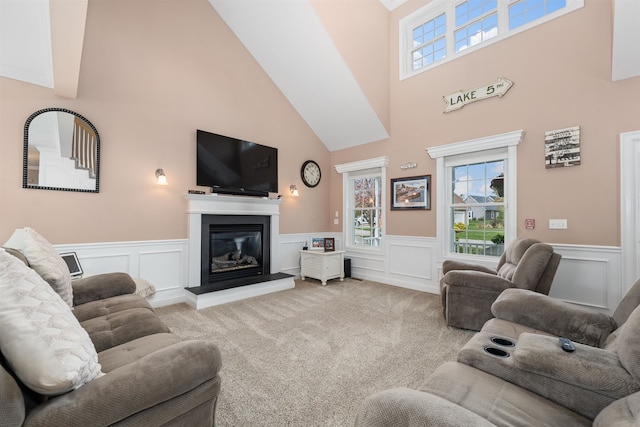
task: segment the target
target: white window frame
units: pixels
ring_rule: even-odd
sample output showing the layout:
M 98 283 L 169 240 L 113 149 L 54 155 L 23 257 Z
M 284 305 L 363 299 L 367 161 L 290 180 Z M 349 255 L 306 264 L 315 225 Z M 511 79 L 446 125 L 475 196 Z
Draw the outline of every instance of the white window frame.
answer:
M 455 53 L 455 7 L 463 1 L 444 0 L 433 0 L 433 1 L 403 18 L 399 22 L 399 80 L 403 80 L 449 62 L 465 55 L 552 20 L 584 7 L 584 0 L 566 0 L 566 7 L 527 23 L 513 30 L 509 30 L 509 6 L 519 0 L 498 0 L 497 8 L 498 18 L 498 35 Z M 446 57 L 418 70 L 413 70 L 412 63 L 413 37 L 412 33 L 414 28 L 440 15 L 442 13 L 446 13 Z
M 342 219 L 345 247 L 348 251 L 382 252 L 384 245 L 386 228 L 387 206 L 387 174 L 386 170 L 389 163 L 389 157 L 383 156 L 375 158 L 343 164 L 335 165 L 335 170 L 343 176 L 343 212 Z M 367 175 L 378 175 L 381 179 L 381 192 L 380 197 L 382 214 L 381 233 L 380 238 L 382 243 L 378 246 L 354 245 L 352 238 L 355 226 L 350 215 L 353 208 L 353 196 L 351 193 L 350 179 Z
M 483 262 L 492 261 L 493 257 L 464 254 L 457 254 L 450 251 L 451 246 L 449 230 L 453 229 L 452 219 L 450 213 L 451 204 L 447 199 L 448 192 L 452 187 L 451 174 L 447 174 L 448 168 L 455 165 L 502 159 L 505 159 L 505 220 L 505 247 L 516 238 L 517 230 L 517 147 L 522 140 L 524 133 L 523 129 L 506 133 L 434 147 L 427 148 L 427 152 L 431 158 L 435 159 L 437 164 L 436 175 L 437 190 L 436 195 L 437 205 L 437 237 L 441 259 L 463 259 L 468 261 Z

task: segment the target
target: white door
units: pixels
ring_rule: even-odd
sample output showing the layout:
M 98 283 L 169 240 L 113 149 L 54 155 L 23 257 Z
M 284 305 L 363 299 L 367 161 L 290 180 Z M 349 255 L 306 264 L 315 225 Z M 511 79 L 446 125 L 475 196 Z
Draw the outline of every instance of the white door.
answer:
M 620 134 L 621 173 L 621 244 L 622 262 L 623 294 L 627 291 L 632 284 L 640 278 L 640 131 Z

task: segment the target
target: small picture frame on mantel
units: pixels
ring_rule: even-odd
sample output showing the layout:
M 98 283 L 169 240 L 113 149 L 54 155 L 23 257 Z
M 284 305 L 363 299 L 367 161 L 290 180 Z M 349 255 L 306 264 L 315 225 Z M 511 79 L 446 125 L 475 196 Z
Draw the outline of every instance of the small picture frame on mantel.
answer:
M 324 238 L 324 248 L 325 252 L 331 252 L 335 251 L 335 239 L 333 238 Z
M 325 239 L 323 238 L 317 238 L 315 237 L 311 239 L 311 245 L 308 250 L 315 250 L 320 251 L 324 250 L 325 246 Z

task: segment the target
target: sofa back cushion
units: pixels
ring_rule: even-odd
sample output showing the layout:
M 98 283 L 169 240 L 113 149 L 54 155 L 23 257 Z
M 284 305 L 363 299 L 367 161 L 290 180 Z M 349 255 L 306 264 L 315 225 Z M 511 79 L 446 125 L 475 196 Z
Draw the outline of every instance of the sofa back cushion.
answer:
M 22 393 L 18 384 L 10 373 L 4 369 L 0 362 L 0 412 L 2 425 L 15 426 L 19 426 L 23 424 L 26 414 L 25 403 Z
M 497 275 L 511 281 L 519 263 L 524 254 L 529 247 L 539 241 L 534 239 L 520 239 L 515 241 L 507 247 L 500 260 L 497 267 Z
M 6 359 L 8 365 L 24 385 L 38 393 L 45 395 L 58 395 L 79 387 L 102 374 L 96 351 L 86 331 L 82 328 L 69 307 L 61 298 L 37 273 L 13 256 L 0 249 L 0 328 L 0 350 Z
M 618 427 L 635 427 L 640 425 L 640 392 L 636 392 L 612 403 L 601 411 L 594 420 L 593 427 L 609 427 L 613 426 Z
M 640 329 L 640 306 L 632 312 L 625 323 L 618 330 L 616 343 L 618 356 L 622 365 L 631 375 L 638 384 L 640 384 L 640 335 L 638 332 Z
M 506 249 L 504 256 L 504 263 L 498 268 L 498 276 L 513 282 L 515 287 L 525 289 L 535 290 L 554 252 L 551 246 L 533 239 L 522 239 L 515 242 Z
M 640 304 L 640 278 L 631 287 L 620 302 L 616 308 L 612 316 L 616 323 L 618 327 L 622 326 L 629 316 Z

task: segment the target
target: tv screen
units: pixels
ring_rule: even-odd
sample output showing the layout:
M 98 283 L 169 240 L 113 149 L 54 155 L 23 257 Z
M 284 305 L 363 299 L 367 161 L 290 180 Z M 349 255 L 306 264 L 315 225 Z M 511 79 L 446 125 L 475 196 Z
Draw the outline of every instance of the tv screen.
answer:
M 278 193 L 278 185 L 277 149 L 255 143 L 213 133 L 197 130 L 197 186 L 212 187 L 212 192 L 264 196 L 270 192 Z

